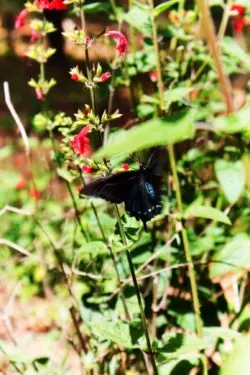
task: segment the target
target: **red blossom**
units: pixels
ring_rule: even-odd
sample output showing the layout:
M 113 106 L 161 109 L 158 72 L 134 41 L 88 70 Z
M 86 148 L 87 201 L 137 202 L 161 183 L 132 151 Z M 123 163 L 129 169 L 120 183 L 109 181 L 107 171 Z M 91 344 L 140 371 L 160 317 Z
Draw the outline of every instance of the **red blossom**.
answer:
M 123 163 L 121 166 L 121 168 L 125 170 L 126 171 L 128 171 L 130 169 L 130 165 L 127 163 Z
M 17 181 L 16 185 L 16 189 L 18 190 L 21 190 L 25 188 L 26 186 L 26 181 L 23 177 L 19 177 L 21 178 Z
M 15 29 L 18 29 L 24 26 L 28 13 L 27 9 L 23 9 L 18 15 L 15 20 L 15 26 L 14 24 Z
M 35 199 L 36 200 L 40 200 L 42 196 L 42 193 L 37 189 L 33 187 L 34 188 L 30 188 L 29 193 L 31 198 Z
M 156 82 L 157 80 L 157 72 L 155 71 L 151 71 L 149 75 L 152 82 Z
M 71 79 L 75 81 L 78 81 L 79 79 L 79 75 L 77 73 L 73 73 L 71 76 Z
M 66 4 L 64 4 L 63 0 L 37 0 L 36 3 L 36 4 L 40 9 L 45 10 L 65 10 L 66 8 Z
M 244 19 L 245 11 L 245 7 L 242 5 L 238 4 L 233 4 L 230 8 L 231 13 L 232 11 L 232 18 L 233 16 L 232 22 L 233 28 L 236 33 L 241 33 L 245 24 L 245 17 Z
M 84 173 L 91 174 L 93 173 L 94 169 L 93 167 L 86 165 L 85 164 L 82 168 L 82 170 Z
M 102 74 L 101 73 L 101 77 L 100 75 L 101 82 L 105 82 L 113 75 L 109 72 L 109 71 Z
M 117 43 L 116 45 L 116 49 L 120 54 L 121 55 L 125 55 L 128 51 L 128 41 L 126 37 L 121 32 L 113 30 L 111 30 L 106 34 L 116 39 Z
M 40 33 L 38 31 L 34 30 L 32 30 L 32 32 L 30 40 L 31 43 L 35 42 L 36 40 L 40 38 Z
M 89 144 L 90 141 L 86 134 L 88 134 L 90 130 L 88 127 L 84 127 L 77 136 L 76 134 L 72 142 L 72 145 L 75 151 L 76 152 L 81 154 L 82 155 L 87 155 L 92 153 L 92 150 Z
M 40 88 L 36 88 L 35 91 L 37 100 L 43 101 L 44 99 L 44 95 L 41 89 Z

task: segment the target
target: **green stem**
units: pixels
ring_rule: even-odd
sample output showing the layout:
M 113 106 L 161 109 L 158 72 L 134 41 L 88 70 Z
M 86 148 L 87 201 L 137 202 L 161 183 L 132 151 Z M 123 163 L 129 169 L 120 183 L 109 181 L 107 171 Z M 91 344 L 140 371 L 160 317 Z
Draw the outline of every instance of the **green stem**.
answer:
M 196 282 L 195 272 L 191 254 L 190 246 L 186 229 L 184 227 L 182 223 L 181 230 L 184 248 L 186 258 L 188 265 L 189 276 L 191 287 L 195 316 L 196 326 L 197 333 L 200 338 L 203 334 L 202 331 L 202 326 L 200 310 L 200 305 L 198 295 L 198 290 Z M 169 145 L 168 150 L 170 162 L 171 169 L 173 174 L 173 181 L 174 181 L 178 210 L 180 215 L 183 216 L 184 212 L 181 193 L 175 158 L 173 145 Z
M 115 0 L 109 0 L 110 4 L 116 20 L 117 20 L 117 9 L 116 5 Z
M 132 278 L 136 293 L 139 307 L 140 311 L 141 319 L 145 336 L 149 355 L 153 369 L 154 374 L 156 375 L 158 374 L 158 370 L 156 364 L 154 354 L 152 348 L 148 330 L 144 311 L 142 301 L 141 295 L 137 281 L 134 267 L 131 256 L 129 251 L 127 249 L 126 254 L 127 258 Z M 127 242 L 125 234 L 123 228 L 119 211 L 117 206 L 115 203 L 115 209 L 118 225 L 122 240 L 124 245 L 127 246 Z
M 232 1 L 230 0 L 228 0 L 226 4 L 224 4 L 224 7 L 223 14 L 219 30 L 218 35 L 217 37 L 219 41 L 223 41 L 222 40 L 225 34 L 228 21 L 230 17 L 230 6 L 232 3 Z

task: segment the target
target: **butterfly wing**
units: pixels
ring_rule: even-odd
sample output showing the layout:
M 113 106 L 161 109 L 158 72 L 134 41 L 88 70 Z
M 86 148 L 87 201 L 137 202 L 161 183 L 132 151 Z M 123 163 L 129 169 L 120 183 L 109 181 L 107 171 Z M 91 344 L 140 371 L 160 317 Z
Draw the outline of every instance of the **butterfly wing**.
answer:
M 125 201 L 128 197 L 133 186 L 137 184 L 140 177 L 140 171 L 127 171 L 129 172 L 124 172 L 108 176 L 108 177 L 101 178 L 84 186 L 80 193 L 89 196 L 102 198 L 112 203 L 121 203 Z
M 137 184 L 133 185 L 127 199 L 125 201 L 125 209 L 129 212 L 131 216 L 135 217 L 137 220 L 141 219 L 144 223 L 150 220 L 160 212 L 161 208 L 160 200 L 158 198 L 156 194 L 153 186 L 150 182 L 146 180 L 144 175 L 141 173 L 139 182 Z

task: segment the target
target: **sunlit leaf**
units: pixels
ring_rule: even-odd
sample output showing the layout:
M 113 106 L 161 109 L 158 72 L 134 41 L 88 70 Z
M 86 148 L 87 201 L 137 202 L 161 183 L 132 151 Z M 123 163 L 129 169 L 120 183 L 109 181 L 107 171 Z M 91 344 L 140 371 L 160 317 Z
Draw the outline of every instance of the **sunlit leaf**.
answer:
M 178 1 L 180 0 L 170 0 L 168 1 L 167 1 L 161 4 L 157 5 L 154 9 L 153 13 L 155 17 L 159 15 L 170 8 L 173 5 L 180 2 Z
M 215 277 L 222 276 L 230 272 L 236 274 L 241 273 L 250 269 L 250 239 L 248 235 L 244 233 L 240 233 L 234 237 L 221 249 L 216 252 L 212 259 L 212 261 L 209 269 L 210 277 Z
M 241 160 L 234 162 L 228 161 L 226 160 L 220 159 L 215 161 L 215 172 L 221 188 L 225 196 L 229 203 L 233 203 L 237 201 L 240 197 L 244 189 L 245 181 L 245 172 L 243 164 Z
M 239 338 L 234 346 L 233 350 L 224 358 L 222 366 L 219 374 L 222 375 L 245 375 L 249 373 L 250 365 L 250 357 L 249 353 L 250 343 L 250 335 L 249 332 L 246 336 L 242 336 Z
M 215 131 L 231 134 L 248 131 L 250 130 L 250 124 L 249 120 L 250 116 L 250 107 L 249 102 L 248 104 L 238 111 L 226 116 L 220 116 L 215 119 L 214 120 L 214 125 Z
M 215 208 L 208 206 L 202 206 L 192 205 L 186 210 L 185 214 L 185 218 L 192 217 L 192 216 L 197 217 L 208 219 L 224 223 L 230 225 L 231 223 L 230 219 L 221 211 Z
M 170 116 L 164 119 L 157 117 L 129 130 L 125 132 L 115 141 L 106 145 L 97 152 L 94 156 L 98 159 L 105 157 L 111 157 L 114 155 L 122 153 L 127 153 L 127 154 L 157 146 L 162 146 L 179 142 L 194 137 L 194 111 L 190 111 L 181 114 Z
M 152 26 L 148 12 L 137 6 L 135 6 L 130 9 L 128 13 L 124 14 L 123 19 L 132 26 L 139 31 L 145 35 L 149 37 L 152 35 Z

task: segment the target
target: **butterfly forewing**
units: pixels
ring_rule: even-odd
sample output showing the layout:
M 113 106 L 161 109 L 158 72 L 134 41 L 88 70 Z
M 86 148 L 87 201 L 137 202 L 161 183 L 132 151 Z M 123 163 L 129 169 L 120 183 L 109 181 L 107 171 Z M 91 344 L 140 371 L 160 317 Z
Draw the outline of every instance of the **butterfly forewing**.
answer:
M 80 194 L 84 194 L 89 196 L 102 198 L 112 203 L 119 203 L 124 202 L 129 194 L 132 187 L 136 184 L 140 176 L 139 171 L 130 171 L 128 172 L 124 172 L 112 175 L 107 177 L 101 178 L 89 184 L 85 185 L 85 187 L 81 190 Z

